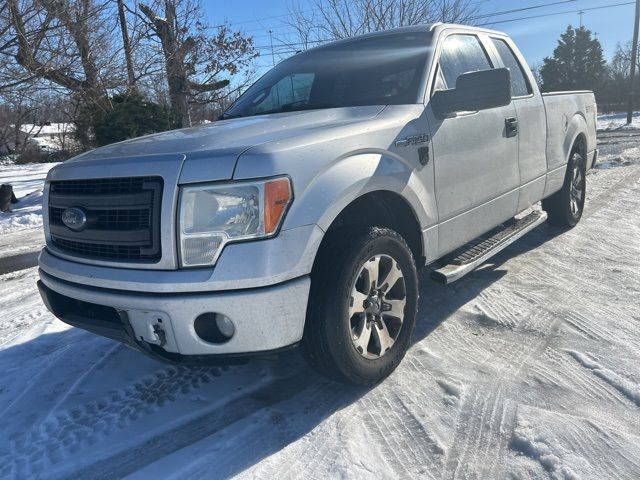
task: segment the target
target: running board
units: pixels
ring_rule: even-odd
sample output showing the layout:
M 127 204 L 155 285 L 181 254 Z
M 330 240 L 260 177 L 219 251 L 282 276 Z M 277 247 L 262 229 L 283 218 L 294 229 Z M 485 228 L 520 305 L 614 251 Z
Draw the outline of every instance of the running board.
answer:
M 443 284 L 449 284 L 454 282 L 475 269 L 487 260 L 514 242 L 539 225 L 547 220 L 547 213 L 543 211 L 534 211 L 528 215 L 517 220 L 491 236 L 474 244 L 457 256 L 446 265 L 438 269 L 431 272 L 431 278 L 436 281 Z

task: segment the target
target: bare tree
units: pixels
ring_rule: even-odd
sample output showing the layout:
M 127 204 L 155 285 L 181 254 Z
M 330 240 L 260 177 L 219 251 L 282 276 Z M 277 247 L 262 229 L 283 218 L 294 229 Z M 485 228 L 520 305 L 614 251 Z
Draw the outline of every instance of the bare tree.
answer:
M 0 93 L 0 154 L 11 153 L 22 153 L 28 145 L 32 144 L 32 138 L 41 133 L 44 125 L 50 122 L 59 124 L 60 129 L 56 133 L 55 145 L 63 150 L 67 150 L 72 144 L 71 139 L 73 132 L 70 119 L 74 114 L 73 110 L 78 105 L 73 100 L 37 89 L 33 90 L 30 85 L 26 84 Z
M 134 94 L 138 93 L 136 82 L 136 78 L 133 63 L 131 43 L 128 30 L 128 26 L 126 17 L 124 0 L 117 0 L 118 14 L 119 23 L 122 36 L 123 47 L 126 67 L 127 71 L 127 89 L 129 93 Z
M 205 16 L 199 0 L 144 0 L 144 5 L 132 0 L 0 0 L 0 106 L 9 106 L 20 91 L 20 108 L 3 110 L 0 136 L 6 146 L 10 119 L 12 124 L 29 122 L 35 124 L 41 120 L 55 122 L 64 111 L 64 120 L 56 123 L 76 123 L 76 133 L 85 149 L 93 145 L 93 136 L 98 124 L 114 106 L 114 99 L 124 93 L 137 95 L 165 106 L 170 105 L 183 126 L 190 126 L 192 112 L 197 122 L 210 119 L 252 78 L 251 62 L 257 55 L 250 38 L 231 30 L 228 25 L 212 28 L 200 20 Z M 45 95 L 63 101 L 59 110 L 53 109 L 44 110 L 38 103 Z
M 295 41 L 280 39 L 282 43 L 293 47 L 297 50 L 304 49 L 329 41 L 350 37 L 366 33 L 398 27 L 411 25 L 426 24 L 441 21 L 446 22 L 471 23 L 478 10 L 477 3 L 469 0 L 312 0 L 310 5 L 293 4 L 290 8 L 290 19 L 285 23 L 293 28 Z
M 210 34 L 208 26 L 199 20 L 202 16 L 201 4 L 194 0 L 157 0 L 152 6 L 139 4 L 139 10 L 148 18 L 149 27 L 160 42 L 164 59 L 169 96 L 173 110 L 177 113 L 182 127 L 191 126 L 190 103 L 210 101 L 214 93 L 229 85 L 230 80 L 218 78 L 224 73 L 235 74 L 243 67 L 247 66 L 256 55 L 251 39 L 244 36 L 239 32 L 232 32 L 227 25 L 218 28 L 215 34 Z
M 7 0 L 6 15 L 0 19 L 5 48 L 0 50 L 0 54 L 10 61 L 0 66 L 0 89 L 26 82 L 32 82 L 32 86 L 51 89 L 57 87 L 86 107 L 85 112 L 109 108 L 108 89 L 117 87 L 123 83 L 120 72 L 121 62 L 119 56 L 113 55 L 114 45 L 111 25 L 113 16 L 112 0 Z M 88 121 L 78 131 L 79 137 L 86 147 L 89 143 Z
M 22 151 L 28 142 L 31 135 L 38 133 L 27 130 L 26 132 L 23 126 L 32 120 L 35 108 L 28 100 L 27 91 L 23 88 L 16 88 L 10 92 L 6 91 L 0 94 L 0 154 L 11 153 L 18 153 Z

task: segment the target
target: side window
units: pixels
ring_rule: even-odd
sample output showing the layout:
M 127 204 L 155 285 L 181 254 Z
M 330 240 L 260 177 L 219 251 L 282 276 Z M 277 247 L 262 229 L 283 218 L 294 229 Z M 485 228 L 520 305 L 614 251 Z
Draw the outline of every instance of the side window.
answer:
M 440 56 L 439 63 L 440 69 L 448 88 L 455 88 L 457 78 L 462 74 L 475 71 L 491 69 L 492 67 L 488 57 L 479 40 L 475 35 L 461 34 L 451 35 L 445 39 Z
M 434 92 L 440 90 L 444 90 L 447 88 L 446 84 L 442 75 L 442 70 L 438 67 L 435 79 L 433 90 Z
M 513 97 L 526 96 L 532 93 L 531 86 L 527 80 L 521 65 L 506 42 L 502 39 L 492 38 L 493 43 L 500 56 L 505 67 L 509 69 L 511 74 L 511 88 Z
M 292 74 L 283 78 L 275 84 L 264 98 L 259 100 L 254 110 L 254 113 L 266 112 L 275 109 L 284 104 L 299 103 L 307 103 L 309 100 L 313 83 L 315 76 L 313 73 L 300 73 L 298 74 Z

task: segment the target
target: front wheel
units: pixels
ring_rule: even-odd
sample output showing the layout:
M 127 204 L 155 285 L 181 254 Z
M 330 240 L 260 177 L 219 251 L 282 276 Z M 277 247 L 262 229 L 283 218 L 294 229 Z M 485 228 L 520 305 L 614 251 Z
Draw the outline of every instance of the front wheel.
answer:
M 542 200 L 542 207 L 548 214 L 549 222 L 555 225 L 571 228 L 575 226 L 581 218 L 583 211 L 585 199 L 586 187 L 585 163 L 582 155 L 578 152 L 574 152 L 569 160 L 562 189 L 546 199 Z
M 352 232 L 348 235 L 337 235 L 328 241 L 320 253 L 321 257 L 313 274 L 303 345 L 306 356 L 311 365 L 325 375 L 341 381 L 363 385 L 375 384 L 386 377 L 398 366 L 409 346 L 417 313 L 418 285 L 416 269 L 411 251 L 402 237 L 392 230 L 384 228 L 371 228 L 359 233 Z

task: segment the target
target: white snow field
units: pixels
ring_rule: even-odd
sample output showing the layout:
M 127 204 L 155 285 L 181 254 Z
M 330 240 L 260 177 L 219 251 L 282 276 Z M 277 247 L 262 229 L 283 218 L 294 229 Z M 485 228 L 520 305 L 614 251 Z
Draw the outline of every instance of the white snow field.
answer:
M 632 122 L 629 126 L 626 121 L 627 113 L 617 112 L 618 113 L 602 114 L 598 115 L 597 124 L 597 129 L 600 131 L 621 130 L 636 129 L 640 129 L 640 112 L 634 112 L 632 118 Z
M 12 212 L 8 213 L 0 212 L 0 258 L 41 248 L 44 242 L 44 237 L 42 233 L 42 191 L 47 173 L 57 163 L 49 163 L 18 165 L 6 161 L 0 164 L 0 184 L 9 184 L 13 186 L 14 193 L 20 201 L 12 206 Z
M 297 350 L 238 366 L 185 368 L 162 364 L 109 340 L 67 326 L 46 312 L 36 290 L 36 268 L 0 275 L 0 478 L 214 478 L 278 479 L 387 478 L 639 479 L 640 473 L 640 159 L 635 148 L 638 137 L 620 139 L 615 134 L 602 142 L 601 166 L 588 175 L 587 205 L 582 221 L 569 232 L 542 225 L 456 284 L 444 287 L 430 281 L 428 268 L 421 271 L 419 316 L 413 344 L 401 365 L 388 379 L 372 389 L 347 387 L 324 379 L 307 368 Z

